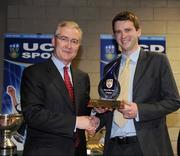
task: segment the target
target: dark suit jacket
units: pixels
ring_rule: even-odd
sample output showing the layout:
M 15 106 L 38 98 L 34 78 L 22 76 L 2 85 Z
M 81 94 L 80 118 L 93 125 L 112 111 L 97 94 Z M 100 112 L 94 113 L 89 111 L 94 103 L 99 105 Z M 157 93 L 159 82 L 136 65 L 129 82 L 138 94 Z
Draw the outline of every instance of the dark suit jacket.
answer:
M 165 156 L 165 155 L 169 156 L 173 155 L 172 149 L 168 133 L 166 122 L 166 115 L 178 109 L 180 105 L 180 101 L 178 92 L 168 60 L 165 54 L 163 54 L 152 52 L 146 52 L 141 49 L 140 55 L 138 60 L 134 77 L 133 86 L 133 102 L 137 103 L 139 114 L 139 122 L 134 121 L 135 127 L 137 134 L 138 140 L 140 144 L 144 156 Z M 109 142 L 112 124 L 113 116 L 113 112 L 108 112 L 100 115 L 101 121 L 101 128 L 104 124 L 106 127 L 106 131 L 105 142 L 104 155 L 109 156 L 108 152 L 110 149 L 108 142 Z M 104 72 L 106 72 L 115 61 L 117 61 L 119 65 L 117 66 L 116 73 L 118 76 L 120 61 L 121 61 L 121 57 L 116 59 L 107 65 L 106 64 Z
M 54 155 L 63 156 L 65 155 L 70 156 L 74 155 L 74 133 L 76 120 L 76 116 L 87 115 L 91 112 L 87 109 L 87 104 L 89 100 L 90 82 L 88 74 L 85 73 L 79 70 L 72 69 L 72 76 L 74 88 L 75 98 L 75 104 L 72 103 L 69 97 L 68 92 L 65 85 L 63 80 L 59 72 L 54 64 L 50 58 L 47 62 L 40 63 L 26 68 L 23 72 L 22 80 L 21 85 L 21 100 L 22 110 L 27 127 L 27 137 L 25 143 L 24 151 L 24 155 L 49 155 L 53 156 Z M 84 130 L 78 130 L 80 140 L 81 152 L 83 156 L 86 155 L 86 142 Z

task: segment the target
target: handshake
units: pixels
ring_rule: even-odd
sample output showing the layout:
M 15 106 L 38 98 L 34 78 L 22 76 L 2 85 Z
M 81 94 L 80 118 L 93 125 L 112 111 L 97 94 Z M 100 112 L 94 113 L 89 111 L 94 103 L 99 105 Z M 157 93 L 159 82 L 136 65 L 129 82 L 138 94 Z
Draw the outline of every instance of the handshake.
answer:
M 98 117 L 94 116 L 79 116 L 77 117 L 76 118 L 76 128 L 81 129 L 83 129 L 87 131 L 87 132 L 93 134 L 91 133 L 95 133 L 96 129 L 99 127 L 100 121 Z

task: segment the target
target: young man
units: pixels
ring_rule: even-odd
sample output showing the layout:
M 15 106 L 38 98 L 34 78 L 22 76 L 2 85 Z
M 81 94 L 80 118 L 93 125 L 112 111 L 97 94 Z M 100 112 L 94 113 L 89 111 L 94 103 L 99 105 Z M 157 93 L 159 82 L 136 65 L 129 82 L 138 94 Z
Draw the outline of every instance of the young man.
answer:
M 26 156 L 42 155 L 47 156 L 63 156 L 86 155 L 86 145 L 85 130 L 94 130 L 96 125 L 94 121 L 95 117 L 89 117 L 90 110 L 88 110 L 87 105 L 89 99 L 90 83 L 88 74 L 72 67 L 71 63 L 77 54 L 81 43 L 82 36 L 82 32 L 77 23 L 70 21 L 65 21 L 58 24 L 58 25 L 52 40 L 52 44 L 54 47 L 54 52 L 49 60 L 45 62 L 33 65 L 25 69 L 23 73 L 21 85 L 21 98 L 22 112 L 24 116 L 24 119 L 27 125 L 27 135 L 25 143 L 23 155 Z
M 104 75 L 116 61 L 118 65 L 116 70 L 116 74 L 119 78 L 120 86 L 121 86 L 120 99 L 124 105 L 124 108 L 119 109 L 112 111 L 106 111 L 106 109 L 96 108 L 101 121 L 99 129 L 105 125 L 106 129 L 104 153 L 105 156 L 162 156 L 173 156 L 173 153 L 168 133 L 166 122 L 166 115 L 175 111 L 180 107 L 180 99 L 173 75 L 167 58 L 165 54 L 150 52 L 146 52 L 141 49 L 138 43 L 138 40 L 141 34 L 141 29 L 136 15 L 128 11 L 124 11 L 116 15 L 113 19 L 112 26 L 115 38 L 122 51 L 120 56 L 105 66 Z M 124 71 L 126 60 L 130 60 L 128 64 L 128 69 L 129 75 L 123 83 L 120 82 Z M 120 125 L 116 121 L 117 116 L 123 119 L 124 123 Z M 124 91 L 128 95 L 125 97 Z M 124 89 L 128 84 L 128 88 Z M 125 87 L 124 85 L 128 81 Z M 121 95 L 123 91 L 123 96 Z

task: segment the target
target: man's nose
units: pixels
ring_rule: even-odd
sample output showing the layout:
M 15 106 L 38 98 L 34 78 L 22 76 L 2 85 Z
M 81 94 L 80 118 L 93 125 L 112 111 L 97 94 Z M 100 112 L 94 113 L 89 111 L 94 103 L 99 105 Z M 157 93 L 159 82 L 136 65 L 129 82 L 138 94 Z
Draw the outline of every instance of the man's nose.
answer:
M 66 45 L 68 48 L 71 48 L 72 46 L 71 40 L 67 40 Z
M 125 38 L 126 37 L 126 33 L 124 32 L 123 33 L 122 31 L 121 38 Z

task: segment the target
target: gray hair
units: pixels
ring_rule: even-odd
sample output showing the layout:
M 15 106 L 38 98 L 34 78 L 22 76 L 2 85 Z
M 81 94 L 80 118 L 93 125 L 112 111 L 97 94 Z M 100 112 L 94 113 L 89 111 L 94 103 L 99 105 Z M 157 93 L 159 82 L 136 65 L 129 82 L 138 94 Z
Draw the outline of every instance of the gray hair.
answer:
M 81 39 L 82 37 L 82 35 L 83 33 L 80 27 L 76 22 L 72 21 L 61 21 L 63 22 L 59 22 L 56 29 L 55 34 L 57 34 L 59 30 L 59 28 L 66 27 L 70 28 L 74 28 L 78 30 L 80 33 Z

